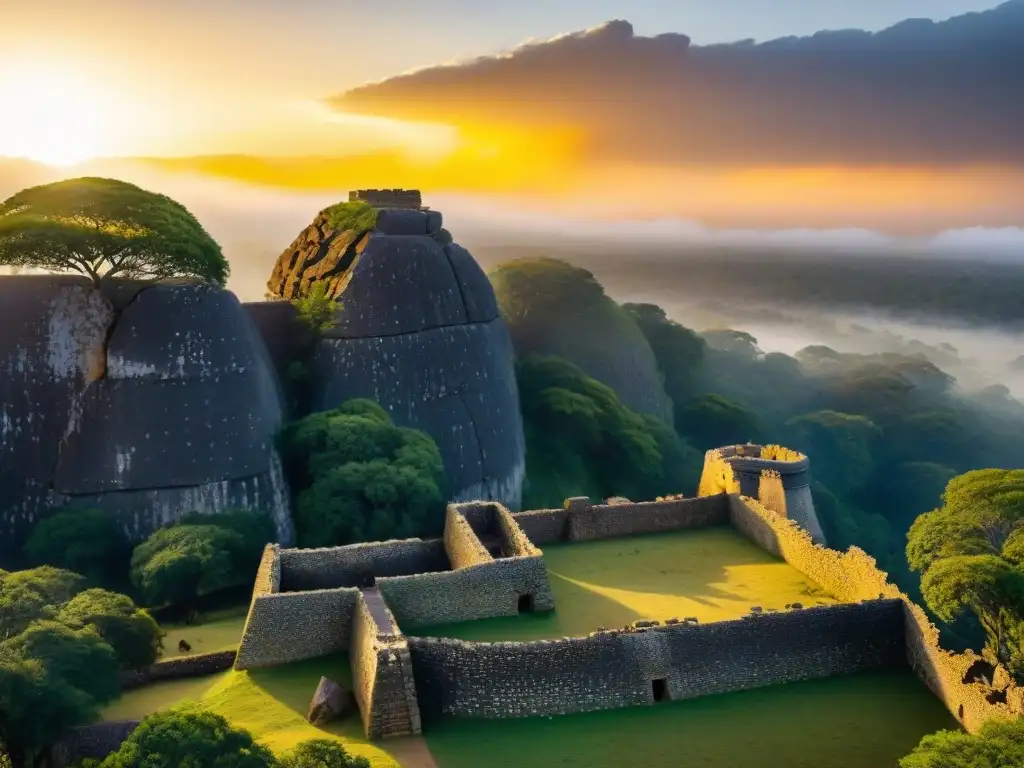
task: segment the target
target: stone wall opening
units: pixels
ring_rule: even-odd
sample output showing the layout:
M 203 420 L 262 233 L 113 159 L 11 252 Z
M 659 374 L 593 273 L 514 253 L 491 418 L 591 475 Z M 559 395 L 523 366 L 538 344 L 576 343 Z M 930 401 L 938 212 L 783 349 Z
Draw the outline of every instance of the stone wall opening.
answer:
M 670 700 L 668 693 L 667 678 L 656 678 L 651 681 L 654 702 L 658 703 Z
M 518 611 L 520 614 L 527 613 L 534 613 L 534 599 L 532 594 L 519 595 L 518 602 Z

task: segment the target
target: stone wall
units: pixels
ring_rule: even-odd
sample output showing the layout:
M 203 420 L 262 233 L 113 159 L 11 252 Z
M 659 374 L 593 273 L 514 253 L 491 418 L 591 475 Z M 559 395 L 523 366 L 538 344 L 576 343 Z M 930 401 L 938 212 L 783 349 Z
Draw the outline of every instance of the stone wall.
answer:
M 541 550 L 534 545 L 510 513 L 504 506 L 495 504 L 495 519 L 502 542 L 503 550 L 510 555 L 527 557 L 542 556 Z
M 233 650 L 203 654 L 198 654 L 159 661 L 144 669 L 123 671 L 120 675 L 121 690 L 129 690 L 160 681 L 206 676 L 230 669 L 234 664 L 237 652 Z
M 598 505 L 577 505 L 569 507 L 568 524 L 568 541 L 590 541 L 639 534 L 649 534 L 716 525 L 728 524 L 728 505 L 724 495 L 706 497 L 657 502 L 625 503 Z
M 513 517 L 528 538 L 536 545 L 541 545 L 560 542 L 568 540 L 568 510 L 562 509 L 550 509 L 526 511 L 518 513 L 513 513 Z
M 383 577 L 450 570 L 450 565 L 443 540 L 406 539 L 356 544 L 338 547 L 306 549 L 285 549 L 280 552 L 281 574 L 281 592 L 288 592 L 361 586 L 367 574 Z
M 730 499 L 730 518 L 735 528 L 767 551 L 780 557 L 839 599 L 851 601 L 883 597 L 900 602 L 904 615 L 905 637 L 905 653 L 910 665 L 928 687 L 969 731 L 976 732 L 985 720 L 995 717 L 1011 717 L 1024 711 L 1015 704 L 1011 707 L 999 702 L 991 703 L 987 699 L 994 691 L 987 685 L 964 681 L 970 678 L 968 671 L 980 659 L 975 653 L 953 654 L 940 647 L 938 631 L 921 608 L 889 581 L 886 573 L 877 568 L 875 559 L 855 546 L 842 553 L 816 545 L 805 530 L 791 520 L 781 518 L 754 499 L 732 495 Z M 1007 681 L 1000 690 L 1011 704 L 1024 702 L 1020 688 Z
M 350 191 L 349 196 L 349 202 L 365 202 L 372 206 L 379 207 L 389 207 L 419 209 L 423 205 L 420 190 L 390 189 L 363 189 Z
M 810 489 L 809 458 L 802 453 L 777 445 L 764 446 L 749 444 L 722 447 L 707 452 L 698 492 L 699 496 L 737 493 L 745 496 L 766 499 L 770 509 L 780 515 L 794 520 L 807 530 L 815 542 L 826 545 L 825 537 L 816 513 Z M 762 497 L 762 487 L 766 471 L 781 485 L 781 492 Z
M 453 569 L 461 569 L 476 565 L 493 562 L 493 557 L 482 544 L 477 534 L 470 523 L 455 504 L 449 504 L 446 511 L 446 517 L 444 533 L 444 542 L 448 557 Z
M 121 745 L 139 725 L 140 721 L 133 720 L 111 721 L 71 728 L 52 749 L 49 765 L 53 768 L 67 768 L 86 758 L 101 759 L 119 749 Z
M 274 666 L 349 650 L 352 614 L 359 591 L 353 587 L 324 590 L 256 595 L 251 603 L 234 668 L 240 670 Z
M 357 598 L 353 611 L 351 638 L 349 656 L 352 675 L 352 691 L 358 705 L 366 734 L 370 732 L 372 720 L 373 691 L 376 680 L 378 659 L 378 648 L 376 640 L 378 631 L 376 623 L 361 593 Z
M 656 681 L 661 681 L 667 699 L 681 699 L 903 665 L 903 612 L 898 600 L 859 603 L 760 615 L 705 625 L 677 624 L 636 631 L 597 632 L 588 637 L 523 643 L 474 643 L 442 638 L 408 638 L 423 717 L 446 715 L 481 718 L 525 717 L 654 704 Z
M 407 631 L 418 627 L 518 614 L 520 597 L 532 596 L 532 610 L 537 611 L 553 610 L 554 602 L 543 557 L 504 558 L 448 572 L 378 579 L 378 586 L 399 624 Z

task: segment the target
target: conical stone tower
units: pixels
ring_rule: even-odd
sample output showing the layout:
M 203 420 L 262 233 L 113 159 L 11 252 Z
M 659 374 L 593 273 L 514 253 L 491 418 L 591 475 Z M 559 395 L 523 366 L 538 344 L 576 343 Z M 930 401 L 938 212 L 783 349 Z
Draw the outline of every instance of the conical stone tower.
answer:
M 372 398 L 388 410 L 396 424 L 423 430 L 436 441 L 444 461 L 452 500 L 497 500 L 514 509 L 519 507 L 525 464 L 525 449 L 515 376 L 513 348 L 488 279 L 473 257 L 442 228 L 442 213 L 421 207 L 420 192 L 403 190 L 363 190 L 350 194 L 350 202 L 323 210 L 279 258 L 267 286 L 272 295 L 288 300 L 306 295 L 316 282 L 325 283 L 330 297 L 340 302 L 336 326 L 324 334 L 314 357 L 313 411 L 329 410 L 352 398 Z

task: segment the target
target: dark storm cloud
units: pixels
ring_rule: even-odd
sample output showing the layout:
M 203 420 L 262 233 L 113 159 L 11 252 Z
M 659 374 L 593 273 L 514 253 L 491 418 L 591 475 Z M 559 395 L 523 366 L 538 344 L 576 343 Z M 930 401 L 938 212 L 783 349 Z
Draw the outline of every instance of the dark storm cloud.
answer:
M 817 33 L 813 36 L 700 47 L 681 34 L 638 37 L 627 21 L 614 21 L 593 29 L 521 46 L 507 54 L 425 69 L 354 89 L 329 100 L 337 109 L 402 118 L 462 122 L 504 122 L 526 127 L 577 126 L 587 133 L 592 157 L 613 160 L 680 162 L 903 164 L 995 163 L 1024 164 L 1024 0 L 1012 0 L 992 10 L 956 17 L 947 21 L 908 20 L 875 34 L 856 30 Z

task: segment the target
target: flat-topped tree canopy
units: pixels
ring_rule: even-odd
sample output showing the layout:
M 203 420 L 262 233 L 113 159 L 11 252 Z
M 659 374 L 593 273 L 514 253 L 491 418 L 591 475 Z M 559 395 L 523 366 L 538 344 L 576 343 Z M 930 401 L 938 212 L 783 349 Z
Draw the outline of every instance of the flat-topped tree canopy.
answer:
M 170 198 L 115 179 L 83 177 L 25 189 L 0 204 L 0 266 L 35 268 L 64 272 L 71 271 L 86 275 L 98 286 L 106 279 L 114 277 L 144 280 L 190 278 L 224 285 L 230 269 L 220 247 L 186 208 Z

